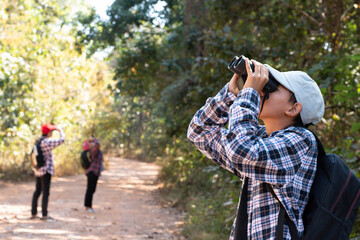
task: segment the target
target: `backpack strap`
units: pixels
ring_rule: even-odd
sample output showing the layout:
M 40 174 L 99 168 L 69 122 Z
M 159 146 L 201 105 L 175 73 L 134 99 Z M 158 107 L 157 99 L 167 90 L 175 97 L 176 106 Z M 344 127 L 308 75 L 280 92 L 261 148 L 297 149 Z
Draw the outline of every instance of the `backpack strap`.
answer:
M 235 227 L 234 240 L 247 240 L 247 229 L 248 219 L 247 208 L 248 186 L 248 178 L 245 176 L 241 196 L 240 204 L 238 208 Z M 279 213 L 275 240 L 283 240 L 283 232 L 285 219 L 287 220 L 292 240 L 302 240 L 302 237 L 299 237 L 297 229 L 293 221 L 289 217 L 285 209 L 279 200 L 270 184 L 267 184 L 266 186 L 268 190 L 279 203 L 280 205 L 280 209 Z
M 248 177 L 244 177 L 244 183 L 242 189 L 241 198 L 237 213 L 235 229 L 234 240 L 247 240 L 247 229 L 248 219 L 247 208 L 248 188 Z
M 39 147 L 40 148 L 41 145 L 41 142 L 45 139 L 45 137 L 40 137 L 39 139 L 36 140 L 35 145 L 38 145 Z M 40 149 L 40 150 L 42 150 Z
M 292 239 L 296 239 L 300 240 L 304 238 L 303 237 L 299 237 L 298 234 L 295 224 L 289 217 L 285 210 L 285 209 L 279 200 L 270 184 L 267 184 L 267 188 L 271 193 L 275 199 L 279 202 L 280 206 L 280 209 L 278 219 L 278 224 L 276 232 L 276 240 L 282 240 L 283 238 L 283 231 L 284 219 L 286 218 L 289 228 L 291 236 Z M 320 140 L 314 132 L 307 128 L 306 129 L 308 130 L 313 134 L 316 140 L 317 144 L 318 152 L 318 156 L 326 156 L 326 153 L 324 148 Z
M 240 205 L 239 205 L 237 213 L 235 229 L 234 240 L 247 240 L 247 225 L 248 221 L 247 208 L 248 184 L 248 179 L 249 178 L 245 177 L 241 195 Z M 283 240 L 283 231 L 285 219 L 287 221 L 290 233 L 292 239 L 297 240 L 302 240 L 304 237 L 299 237 L 297 229 L 294 222 L 290 218 L 286 212 L 284 207 L 279 200 L 270 184 L 267 184 L 267 189 L 280 204 L 280 209 L 279 213 L 275 240 Z M 323 146 L 321 142 L 317 136 L 314 132 L 307 128 L 305 129 L 309 130 L 313 134 L 315 138 L 317 143 L 318 153 L 319 156 L 327 156 Z
M 279 211 L 277 227 L 276 231 L 276 235 L 275 239 L 278 240 L 282 240 L 283 238 L 283 230 L 284 226 L 285 212 L 286 212 L 284 207 L 282 205 L 278 198 L 273 190 L 273 189 L 270 184 L 266 184 L 266 186 L 268 190 L 279 203 L 280 205 L 280 211 Z
M 315 138 L 317 143 L 318 153 L 319 156 L 326 156 L 326 153 L 324 148 L 320 140 L 317 136 L 312 130 L 308 129 L 306 130 L 308 130 L 313 134 Z
M 45 138 L 40 137 L 40 138 L 36 140 L 35 145 L 35 146 L 37 149 L 37 154 L 43 154 L 43 152 L 41 148 L 41 144 L 42 142 Z
M 278 222 L 276 231 L 276 235 L 275 240 L 283 240 L 283 234 L 284 220 L 286 219 L 289 229 L 291 237 L 291 239 L 296 240 L 301 240 L 304 238 L 300 237 L 299 237 L 297 229 L 294 222 L 292 221 L 286 212 L 286 211 L 284 207 L 278 198 L 270 184 L 267 184 L 266 186 L 268 190 L 279 203 L 280 207 L 280 209 L 278 217 Z

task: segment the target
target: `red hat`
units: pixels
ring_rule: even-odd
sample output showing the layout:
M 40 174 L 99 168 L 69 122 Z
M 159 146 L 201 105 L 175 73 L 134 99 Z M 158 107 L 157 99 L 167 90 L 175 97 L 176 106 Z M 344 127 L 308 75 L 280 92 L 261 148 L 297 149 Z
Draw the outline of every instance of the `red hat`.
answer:
M 56 129 L 56 126 L 49 123 L 44 123 L 46 124 L 42 125 L 41 130 L 43 134 L 47 134 L 52 131 Z
M 83 150 L 86 151 L 90 150 L 90 148 L 89 144 L 87 140 L 85 140 L 83 144 Z

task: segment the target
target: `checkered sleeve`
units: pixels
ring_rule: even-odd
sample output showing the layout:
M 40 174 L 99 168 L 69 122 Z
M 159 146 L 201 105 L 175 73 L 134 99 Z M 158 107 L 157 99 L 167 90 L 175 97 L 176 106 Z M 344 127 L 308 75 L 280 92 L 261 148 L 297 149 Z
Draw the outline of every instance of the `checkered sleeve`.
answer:
M 224 168 L 237 175 L 232 165 L 227 161 L 226 152 L 221 140 L 222 132 L 228 123 L 229 117 L 229 110 L 237 96 L 228 91 L 228 84 L 226 84 L 220 92 L 214 97 L 208 98 L 205 105 L 195 114 L 189 126 L 187 134 L 189 140 L 207 157 Z
M 257 118 L 260 106 L 260 96 L 254 89 L 250 88 L 242 89 L 233 104 L 231 95 L 227 91 L 228 84 L 219 93 L 216 97 L 208 99 L 207 104 L 197 112 L 189 125 L 188 134 L 189 140 L 203 153 L 209 158 L 231 172 L 238 176 L 246 176 L 252 179 L 273 184 L 284 184 L 290 181 L 301 165 L 301 157 L 308 151 L 311 144 L 309 138 L 311 134 L 306 134 L 302 131 L 297 132 L 291 130 L 282 132 L 281 134 L 274 134 L 274 137 L 263 137 L 257 135 L 260 127 Z M 229 129 L 224 127 L 229 120 Z
M 65 139 L 65 134 L 62 129 L 59 129 L 60 137 L 57 139 L 47 139 L 45 143 L 44 141 L 44 146 L 42 147 L 48 151 L 51 150 L 55 148 L 63 143 L 64 143 Z

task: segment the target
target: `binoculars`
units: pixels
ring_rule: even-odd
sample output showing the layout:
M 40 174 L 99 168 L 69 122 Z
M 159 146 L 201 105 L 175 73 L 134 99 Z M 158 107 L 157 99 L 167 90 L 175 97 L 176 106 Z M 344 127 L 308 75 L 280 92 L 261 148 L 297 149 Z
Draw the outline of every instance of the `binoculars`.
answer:
M 242 81 L 238 81 L 238 89 L 241 90 L 243 86 L 247 79 L 247 73 L 245 63 L 245 58 L 242 54 L 240 57 L 236 56 L 231 60 L 227 67 L 231 71 L 235 73 L 239 76 L 241 77 Z M 269 71 L 269 80 L 267 84 L 265 85 L 264 90 L 267 94 L 276 91 L 279 84 L 275 79 Z M 253 72 L 255 67 L 254 65 L 250 60 L 249 62 L 250 66 L 252 70 Z

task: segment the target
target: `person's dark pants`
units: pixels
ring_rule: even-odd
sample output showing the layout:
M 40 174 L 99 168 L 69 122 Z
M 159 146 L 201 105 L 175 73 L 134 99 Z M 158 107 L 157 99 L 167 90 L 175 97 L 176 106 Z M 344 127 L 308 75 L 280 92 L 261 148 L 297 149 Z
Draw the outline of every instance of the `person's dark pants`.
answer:
M 98 176 L 96 175 L 91 171 L 87 174 L 87 188 L 85 198 L 85 207 L 86 207 L 92 208 L 92 202 L 93 194 L 95 193 L 96 189 L 97 182 L 98 180 Z
M 31 212 L 33 216 L 37 214 L 37 209 L 38 199 L 41 193 L 43 194 L 42 197 L 42 213 L 43 217 L 46 217 L 48 213 L 47 209 L 48 205 L 48 200 L 50 193 L 51 174 L 47 173 L 46 174 L 40 177 L 36 177 L 36 189 L 33 195 L 32 202 L 32 208 Z

